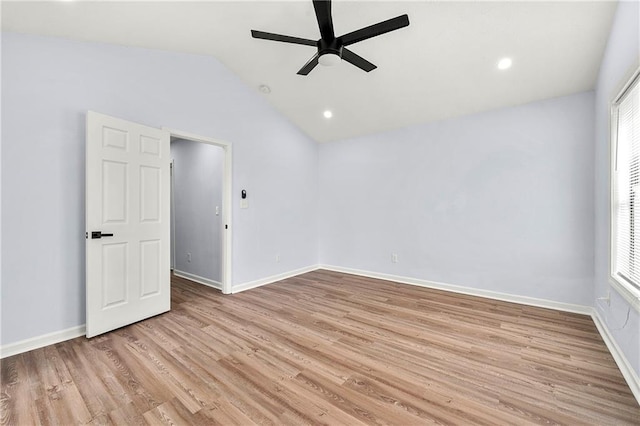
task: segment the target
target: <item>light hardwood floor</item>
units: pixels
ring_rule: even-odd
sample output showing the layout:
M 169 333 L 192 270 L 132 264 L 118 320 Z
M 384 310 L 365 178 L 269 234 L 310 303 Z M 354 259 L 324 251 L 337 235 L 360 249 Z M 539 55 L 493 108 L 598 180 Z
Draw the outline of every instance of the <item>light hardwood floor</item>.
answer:
M 178 278 L 173 279 L 171 312 L 92 339 L 79 338 L 5 359 L 1 364 L 2 393 L 0 403 L 2 424 L 162 424 L 327 424 L 332 425 L 387 424 L 405 425 L 418 424 L 640 424 L 640 409 L 590 318 L 586 316 L 443 292 L 326 271 L 316 271 L 246 292 L 225 296 L 212 289 Z

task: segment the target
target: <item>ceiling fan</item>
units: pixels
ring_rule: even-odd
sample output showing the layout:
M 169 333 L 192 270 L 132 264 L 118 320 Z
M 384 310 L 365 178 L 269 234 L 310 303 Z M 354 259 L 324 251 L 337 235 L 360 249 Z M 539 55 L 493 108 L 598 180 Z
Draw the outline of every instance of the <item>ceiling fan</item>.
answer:
M 295 37 L 254 30 L 250 31 L 254 38 L 312 46 L 317 47 L 317 53 L 298 71 L 298 75 L 308 75 L 319 63 L 325 65 L 334 65 L 342 59 L 367 72 L 372 71 L 376 66 L 345 47 L 346 46 L 392 31 L 408 26 L 409 20 L 406 14 L 372 25 L 363 28 L 338 37 L 335 36 L 332 20 L 330 0 L 313 0 L 313 5 L 320 30 L 321 38 L 317 41 L 309 39 Z

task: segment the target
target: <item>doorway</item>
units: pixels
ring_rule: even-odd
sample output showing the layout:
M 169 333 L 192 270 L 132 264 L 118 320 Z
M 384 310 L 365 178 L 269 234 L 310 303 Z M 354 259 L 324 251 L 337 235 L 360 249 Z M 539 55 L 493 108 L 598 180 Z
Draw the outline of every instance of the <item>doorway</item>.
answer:
M 231 145 L 227 142 L 171 129 L 164 129 L 170 133 L 171 147 L 171 268 L 175 275 L 221 290 L 225 294 L 231 293 L 231 163 Z
M 225 295 L 231 293 L 231 178 L 232 174 L 231 145 L 226 142 L 165 128 L 160 129 L 91 111 L 87 111 L 86 168 L 85 180 L 86 196 L 85 216 L 86 284 L 86 337 L 92 337 L 170 310 L 171 226 L 171 202 L 170 141 L 171 137 L 217 146 L 223 150 L 222 195 L 219 210 L 221 266 L 219 287 Z

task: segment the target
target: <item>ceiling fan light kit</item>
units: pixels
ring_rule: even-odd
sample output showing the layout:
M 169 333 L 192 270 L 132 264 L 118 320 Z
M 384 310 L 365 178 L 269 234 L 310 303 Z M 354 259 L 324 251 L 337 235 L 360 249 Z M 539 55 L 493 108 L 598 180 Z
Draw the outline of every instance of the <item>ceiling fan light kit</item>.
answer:
M 327 66 L 333 66 L 338 65 L 341 61 L 341 57 L 339 54 L 335 53 L 326 53 L 319 56 L 318 61 L 320 65 Z
M 372 25 L 363 28 L 335 38 L 332 20 L 330 0 L 312 0 L 321 36 L 318 41 L 254 30 L 250 31 L 255 38 L 317 47 L 317 53 L 298 71 L 298 75 L 308 75 L 318 64 L 331 66 L 339 63 L 342 59 L 367 72 L 372 71 L 376 66 L 345 47 L 346 46 L 392 31 L 408 26 L 409 20 L 406 14 Z

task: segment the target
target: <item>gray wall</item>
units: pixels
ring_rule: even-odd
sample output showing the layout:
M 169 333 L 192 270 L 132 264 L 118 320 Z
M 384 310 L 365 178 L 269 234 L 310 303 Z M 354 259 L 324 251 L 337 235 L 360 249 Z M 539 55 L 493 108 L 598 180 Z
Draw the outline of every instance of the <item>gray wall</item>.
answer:
M 583 305 L 592 304 L 593 268 L 593 93 L 589 92 L 446 121 L 410 127 L 387 133 L 320 145 L 320 263 L 523 296 Z M 391 253 L 398 253 L 398 263 L 391 263 Z
M 605 324 L 637 374 L 640 376 L 640 314 L 631 307 L 629 303 L 618 294 L 616 290 L 611 289 L 610 305 L 596 299 L 600 297 L 606 297 L 609 291 L 608 279 L 609 275 L 609 241 L 610 237 L 609 226 L 610 207 L 609 168 L 609 113 L 610 103 L 624 82 L 626 74 L 638 65 L 640 58 L 640 3 L 631 1 L 619 3 L 598 78 L 595 109 L 595 292 L 592 296 L 592 301 Z
M 232 280 L 235 285 L 317 264 L 317 144 L 293 126 L 263 100 L 256 90 L 245 85 L 219 62 L 211 57 L 8 33 L 2 33 L 2 41 L 2 287 L 2 345 L 81 325 L 85 323 L 84 211 L 85 113 L 91 110 L 156 127 L 166 127 L 225 140 L 233 144 L 233 255 Z M 245 210 L 237 208 L 242 188 L 249 192 L 250 208 Z M 282 256 L 279 263 L 274 260 L 277 252 Z
M 239 284 L 318 263 L 361 269 L 583 305 L 595 305 L 626 356 L 640 374 L 640 316 L 614 291 L 610 307 L 593 302 L 606 294 L 608 270 L 608 103 L 614 87 L 639 55 L 639 3 L 620 2 L 595 93 L 586 93 L 319 146 L 302 134 L 213 58 L 50 38 L 3 33 L 2 38 L 1 275 L 2 345 L 84 324 L 84 153 L 85 111 L 89 109 L 158 127 L 164 126 L 231 141 L 234 147 L 233 234 L 233 284 Z M 240 189 L 248 190 L 250 209 L 238 209 Z M 391 252 L 399 253 L 399 263 L 390 263 Z
M 171 157 L 173 161 L 173 190 L 174 212 L 172 223 L 175 227 L 172 233 L 173 245 L 175 252 L 175 270 L 187 273 L 222 284 L 222 201 L 224 161 L 224 150 L 217 146 L 185 140 L 177 139 L 171 141 Z M 216 216 L 216 205 L 220 213 Z M 187 254 L 191 255 L 190 261 Z

